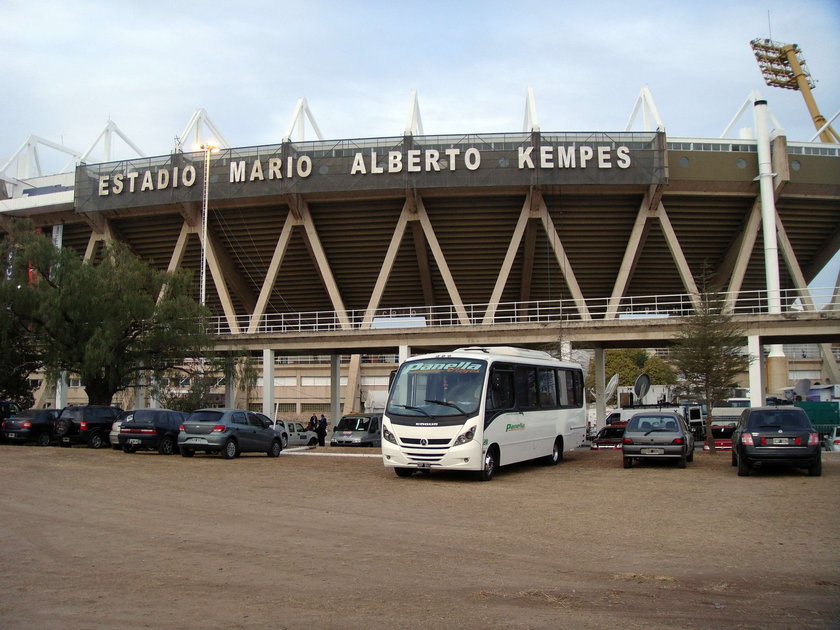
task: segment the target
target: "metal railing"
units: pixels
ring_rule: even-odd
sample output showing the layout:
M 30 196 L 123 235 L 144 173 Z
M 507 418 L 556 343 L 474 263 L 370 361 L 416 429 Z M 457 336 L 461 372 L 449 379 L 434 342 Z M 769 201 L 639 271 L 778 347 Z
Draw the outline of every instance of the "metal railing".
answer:
M 410 328 L 569 322 L 590 321 L 593 325 L 620 320 L 644 320 L 691 316 L 695 311 L 695 302 L 700 296 L 689 294 L 668 294 L 644 296 L 629 296 L 614 300 L 608 298 L 539 300 L 535 301 L 467 304 L 460 308 L 450 305 L 377 309 L 372 316 L 362 309 L 347 311 L 343 314 L 335 311 L 267 313 L 260 318 L 254 334 L 289 334 L 351 330 L 377 330 Z M 840 306 L 831 302 L 835 287 L 810 288 L 807 292 L 796 289 L 785 289 L 780 292 L 782 312 L 789 315 L 817 311 L 821 314 L 840 318 Z M 720 303 L 729 305 L 729 312 L 734 315 L 759 315 L 769 313 L 768 290 L 740 291 L 736 294 L 719 293 L 714 296 Z M 231 334 L 231 328 L 226 317 L 217 316 L 210 319 L 210 333 L 219 335 Z M 251 325 L 251 315 L 240 315 L 235 319 L 240 334 L 247 334 Z M 814 309 L 807 305 L 812 302 Z

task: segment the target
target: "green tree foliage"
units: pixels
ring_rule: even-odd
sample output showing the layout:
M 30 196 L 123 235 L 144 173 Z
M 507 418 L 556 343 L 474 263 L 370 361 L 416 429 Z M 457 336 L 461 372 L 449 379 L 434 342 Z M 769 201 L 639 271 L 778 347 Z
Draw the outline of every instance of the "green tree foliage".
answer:
M 605 353 L 605 375 L 608 380 L 614 373 L 619 375 L 618 386 L 632 386 L 639 375 L 644 373 L 650 376 L 652 385 L 670 385 L 676 382 L 674 370 L 670 365 L 658 357 L 649 355 L 646 351 L 639 349 L 607 349 Z M 594 358 L 590 363 L 586 379 L 586 386 L 588 390 L 594 390 Z
M 116 242 L 106 244 L 99 264 L 87 264 L 71 249 L 54 247 L 51 240 L 35 233 L 27 222 L 19 222 L 5 241 L 3 251 L 9 251 L 9 272 L 0 285 L 0 295 L 8 316 L 27 339 L 28 346 L 36 349 L 41 364 L 51 371 L 65 370 L 79 376 L 91 404 L 109 404 L 115 394 L 134 384 L 139 373 L 147 370 L 160 373 L 179 364 L 187 357 L 199 357 L 210 342 L 205 330 L 206 310 L 194 301 L 187 274 L 157 271 L 137 257 L 123 244 Z
M 689 396 L 705 401 L 709 412 L 706 427 L 706 442 L 714 453 L 714 440 L 711 433 L 711 411 L 717 403 L 726 397 L 733 386 L 736 376 L 748 369 L 751 358 L 743 353 L 745 334 L 739 325 L 723 309 L 723 301 L 719 293 L 701 293 L 698 297 L 699 304 L 694 314 L 688 317 L 671 351 L 671 359 Z

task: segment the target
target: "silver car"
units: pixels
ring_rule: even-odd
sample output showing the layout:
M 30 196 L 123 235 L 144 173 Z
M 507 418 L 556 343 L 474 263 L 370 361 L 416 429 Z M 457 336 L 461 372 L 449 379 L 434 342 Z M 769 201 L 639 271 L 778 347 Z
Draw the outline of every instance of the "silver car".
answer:
M 694 437 L 680 414 L 668 412 L 652 412 L 639 412 L 630 418 L 622 440 L 623 462 L 624 468 L 631 468 L 634 460 L 649 459 L 676 459 L 680 468 L 686 468 L 686 462 L 693 461 L 694 449 Z
M 278 457 L 282 449 L 281 438 L 273 428 L 270 420 L 262 414 L 243 410 L 231 409 L 203 409 L 193 412 L 181 426 L 178 438 L 178 444 L 181 455 L 185 457 L 192 457 L 196 451 L 203 451 L 207 453 L 218 452 L 226 459 L 231 459 L 245 452 L 264 452 L 270 457 Z

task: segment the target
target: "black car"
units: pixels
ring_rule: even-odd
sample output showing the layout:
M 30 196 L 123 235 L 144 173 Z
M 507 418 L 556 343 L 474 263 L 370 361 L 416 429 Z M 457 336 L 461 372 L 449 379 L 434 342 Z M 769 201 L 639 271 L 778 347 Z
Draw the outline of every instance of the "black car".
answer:
M 156 450 L 163 455 L 170 455 L 178 452 L 177 442 L 181 423 L 185 421 L 188 415 L 184 413 L 165 409 L 142 409 L 124 412 L 120 418 L 121 423 L 118 440 L 119 445 L 125 453 L 134 453 L 138 450 Z
M 806 469 L 810 476 L 821 476 L 821 459 L 820 436 L 813 426 L 806 412 L 799 408 L 792 407 L 757 407 L 744 410 L 732 435 L 732 465 L 737 467 L 739 476 L 748 476 L 754 466 L 781 465 Z
M 61 447 L 68 447 L 74 444 L 85 444 L 89 447 L 97 449 L 108 445 L 109 441 L 108 437 L 113 423 L 123 410 L 119 407 L 90 405 L 84 406 L 77 406 L 73 405 L 63 409 L 54 424 L 53 432 Z
M 36 442 L 39 446 L 49 446 L 52 440 L 53 424 L 61 411 L 56 409 L 34 409 L 19 412 L 15 417 L 4 420 L 2 424 L 3 436 L 10 442 L 17 442 L 22 443 L 32 441 Z

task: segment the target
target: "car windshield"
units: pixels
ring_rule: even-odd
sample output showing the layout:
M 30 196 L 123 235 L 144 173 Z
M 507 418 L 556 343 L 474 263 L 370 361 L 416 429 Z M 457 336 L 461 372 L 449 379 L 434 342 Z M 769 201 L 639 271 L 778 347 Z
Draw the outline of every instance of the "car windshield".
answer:
M 217 422 L 222 418 L 223 413 L 219 411 L 205 410 L 192 412 L 188 419 L 189 422 Z
M 678 432 L 679 428 L 678 422 L 674 417 L 664 416 L 641 416 L 637 415 L 632 417 L 627 426 L 627 431 L 648 433 L 649 432 Z
M 482 360 L 451 358 L 430 358 L 403 363 L 393 384 L 387 407 L 388 414 L 419 416 L 425 420 L 468 415 L 476 412 L 481 401 L 484 385 L 487 362 Z
M 367 431 L 369 428 L 371 419 L 368 417 L 355 417 L 343 416 L 336 427 L 336 430 L 351 431 Z

